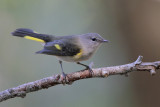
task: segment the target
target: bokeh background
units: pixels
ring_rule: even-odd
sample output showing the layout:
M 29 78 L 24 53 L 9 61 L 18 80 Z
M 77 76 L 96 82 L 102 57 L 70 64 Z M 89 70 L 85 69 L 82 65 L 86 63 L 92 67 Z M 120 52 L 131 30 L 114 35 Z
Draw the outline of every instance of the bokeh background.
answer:
M 98 33 L 102 36 L 110 41 L 110 43 L 102 45 L 93 58 L 83 63 L 88 64 L 93 61 L 96 67 L 100 67 L 118 65 L 133 62 L 140 55 L 144 56 L 143 61 L 155 61 L 160 60 L 160 53 L 159 49 L 160 43 L 160 0 L 84 0 L 0 0 L 0 91 L 23 84 L 27 82 L 34 81 L 55 74 L 60 73 L 60 66 L 56 58 L 51 56 L 34 54 L 34 52 L 42 49 L 42 47 L 39 43 L 21 38 L 11 36 L 11 32 L 18 28 L 30 28 L 40 33 L 53 34 L 59 36 L 74 34 L 80 34 L 92 32 Z M 71 85 L 67 86 L 60 85 L 50 88 L 49 89 L 27 94 L 25 99 L 17 98 L 11 99 L 0 103 L 0 107 L 76 107 L 98 107 L 159 107 L 160 105 L 160 87 L 159 83 L 160 79 L 160 73 L 152 77 L 148 72 L 136 72 L 130 73 L 129 77 L 121 76 L 112 76 L 108 78 L 98 78 L 78 81 Z M 82 67 L 72 63 L 64 63 L 63 65 L 66 73 L 80 70 Z

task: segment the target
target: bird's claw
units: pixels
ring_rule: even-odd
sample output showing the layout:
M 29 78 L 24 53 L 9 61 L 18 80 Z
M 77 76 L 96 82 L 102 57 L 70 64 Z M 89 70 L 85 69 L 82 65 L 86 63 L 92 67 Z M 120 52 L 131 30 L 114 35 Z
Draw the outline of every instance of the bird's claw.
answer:
M 62 74 L 61 81 L 63 85 L 67 84 L 70 85 L 74 82 L 69 81 L 68 78 L 67 73 L 66 75 L 63 71 Z

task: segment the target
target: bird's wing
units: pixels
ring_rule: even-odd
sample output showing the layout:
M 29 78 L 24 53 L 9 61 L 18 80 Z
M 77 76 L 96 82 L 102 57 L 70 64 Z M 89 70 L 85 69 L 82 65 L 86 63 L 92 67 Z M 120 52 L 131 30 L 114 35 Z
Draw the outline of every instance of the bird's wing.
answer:
M 69 41 L 69 43 L 65 41 L 59 40 L 55 40 L 51 42 L 47 42 L 45 45 L 43 50 L 36 52 L 37 53 L 41 54 L 45 54 L 59 56 L 72 56 L 76 55 L 80 52 L 80 48 L 73 43 L 70 43 Z

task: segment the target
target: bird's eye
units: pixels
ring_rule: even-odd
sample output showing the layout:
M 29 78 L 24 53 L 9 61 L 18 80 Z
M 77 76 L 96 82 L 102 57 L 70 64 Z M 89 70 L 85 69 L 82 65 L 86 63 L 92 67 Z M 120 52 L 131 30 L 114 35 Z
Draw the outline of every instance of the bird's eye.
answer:
M 92 41 L 96 41 L 97 39 L 96 38 L 92 38 Z

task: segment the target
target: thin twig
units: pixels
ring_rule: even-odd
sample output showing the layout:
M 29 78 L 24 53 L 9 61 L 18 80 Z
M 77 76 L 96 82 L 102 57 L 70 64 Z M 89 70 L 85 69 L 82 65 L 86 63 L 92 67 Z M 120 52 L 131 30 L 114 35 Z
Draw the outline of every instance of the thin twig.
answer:
M 92 69 L 93 70 L 93 74 L 91 76 L 88 70 L 84 70 L 76 72 L 73 72 L 69 74 L 67 74 L 67 78 L 70 84 L 77 80 L 89 78 L 98 78 L 96 77 L 102 78 L 107 77 L 113 75 L 122 75 L 122 74 L 126 75 L 131 72 L 136 71 L 148 71 L 153 75 L 157 72 L 154 72 L 158 69 L 160 69 L 160 61 L 152 62 L 142 62 L 142 56 L 139 56 L 137 60 L 135 62 L 123 65 L 108 67 L 104 67 L 100 68 Z M 36 91 L 43 89 L 47 89 L 48 88 L 59 84 L 63 84 L 63 79 L 62 75 L 56 74 L 58 75 L 55 75 L 48 77 L 32 82 L 31 82 L 21 85 L 20 86 L 8 89 L 1 92 L 0 93 L 0 102 L 7 100 L 11 98 L 18 97 L 24 98 L 26 95 L 28 93 Z

